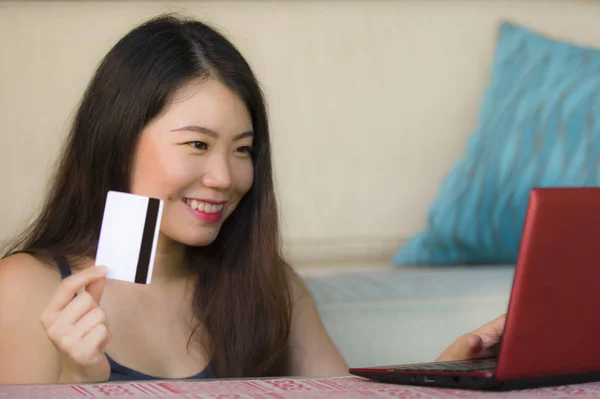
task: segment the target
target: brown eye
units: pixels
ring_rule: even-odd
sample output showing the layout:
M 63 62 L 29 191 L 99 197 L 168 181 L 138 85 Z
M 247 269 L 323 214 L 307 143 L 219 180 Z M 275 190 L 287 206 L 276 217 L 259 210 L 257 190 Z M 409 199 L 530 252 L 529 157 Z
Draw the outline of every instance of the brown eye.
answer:
M 206 143 L 199 141 L 192 141 L 187 143 L 185 143 L 199 150 L 203 150 L 207 149 L 208 145 Z
M 237 152 L 250 155 L 254 150 L 253 147 L 249 146 L 241 146 L 236 149 Z

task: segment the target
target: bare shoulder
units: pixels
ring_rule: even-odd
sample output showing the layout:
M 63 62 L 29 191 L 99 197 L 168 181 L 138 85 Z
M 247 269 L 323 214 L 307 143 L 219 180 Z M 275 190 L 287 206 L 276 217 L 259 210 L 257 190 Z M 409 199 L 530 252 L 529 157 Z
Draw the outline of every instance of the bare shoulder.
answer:
M 292 267 L 286 265 L 286 271 L 290 288 L 290 295 L 292 303 L 292 316 L 290 334 L 288 345 L 286 371 L 287 375 L 302 376 L 334 376 L 347 375 L 348 366 L 326 330 L 311 294 L 300 275 L 298 275 Z
M 0 315 L 0 329 L 7 328 L 10 323 L 13 330 L 17 324 L 22 325 L 32 323 L 39 323 L 39 319 L 52 294 L 61 282 L 60 273 L 48 263 L 29 254 L 19 253 L 0 260 Z
M 0 260 L 0 337 L 0 385 L 5 384 L 56 382 L 57 376 L 60 372 L 60 365 L 57 353 L 47 336 L 40 322 L 41 315 L 47 305 L 52 294 L 61 281 L 60 273 L 49 264 L 28 254 L 16 254 Z
M 59 271 L 48 263 L 31 255 L 23 253 L 19 253 L 0 260 L 0 307 L 2 307 L 1 298 L 7 299 L 14 296 L 17 297 L 34 299 L 39 297 L 43 297 L 47 300 L 54 289 L 60 284 L 61 279 Z M 22 295 L 26 291 L 29 295 Z
M 290 291 L 290 298 L 293 306 L 298 304 L 301 300 L 306 299 L 312 299 L 311 295 L 305 284 L 303 280 L 293 268 L 293 267 L 285 263 L 284 267 Z

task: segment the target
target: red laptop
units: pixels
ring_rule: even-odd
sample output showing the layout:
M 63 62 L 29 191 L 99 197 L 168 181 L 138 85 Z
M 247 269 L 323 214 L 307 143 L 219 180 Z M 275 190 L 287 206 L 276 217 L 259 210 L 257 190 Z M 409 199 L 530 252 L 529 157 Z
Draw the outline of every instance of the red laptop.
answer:
M 535 188 L 530 195 L 503 336 L 497 358 L 469 361 L 429 363 L 349 369 L 352 374 L 383 382 L 459 388 L 505 390 L 580 383 L 600 380 L 600 247 L 600 188 Z

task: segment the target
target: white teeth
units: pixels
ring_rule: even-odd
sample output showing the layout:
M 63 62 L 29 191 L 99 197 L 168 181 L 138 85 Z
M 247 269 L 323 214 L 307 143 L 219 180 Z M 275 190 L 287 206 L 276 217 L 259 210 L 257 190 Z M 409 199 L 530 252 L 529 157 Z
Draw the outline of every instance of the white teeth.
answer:
M 194 199 L 192 200 L 186 198 L 185 201 L 192 209 L 207 213 L 216 213 L 222 211 L 224 207 L 224 204 L 212 204 L 199 201 Z
M 215 213 L 220 212 L 223 208 L 223 204 L 206 204 L 206 206 L 204 212 L 209 213 Z

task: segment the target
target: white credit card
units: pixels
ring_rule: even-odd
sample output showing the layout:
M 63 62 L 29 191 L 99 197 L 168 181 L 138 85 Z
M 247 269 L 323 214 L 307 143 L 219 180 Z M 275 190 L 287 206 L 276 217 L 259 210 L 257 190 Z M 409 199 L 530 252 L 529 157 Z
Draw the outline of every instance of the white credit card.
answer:
M 142 284 L 149 284 L 151 280 L 164 202 L 159 199 L 127 193 L 113 191 L 109 191 L 107 195 L 95 263 L 108 268 L 107 278 Z

